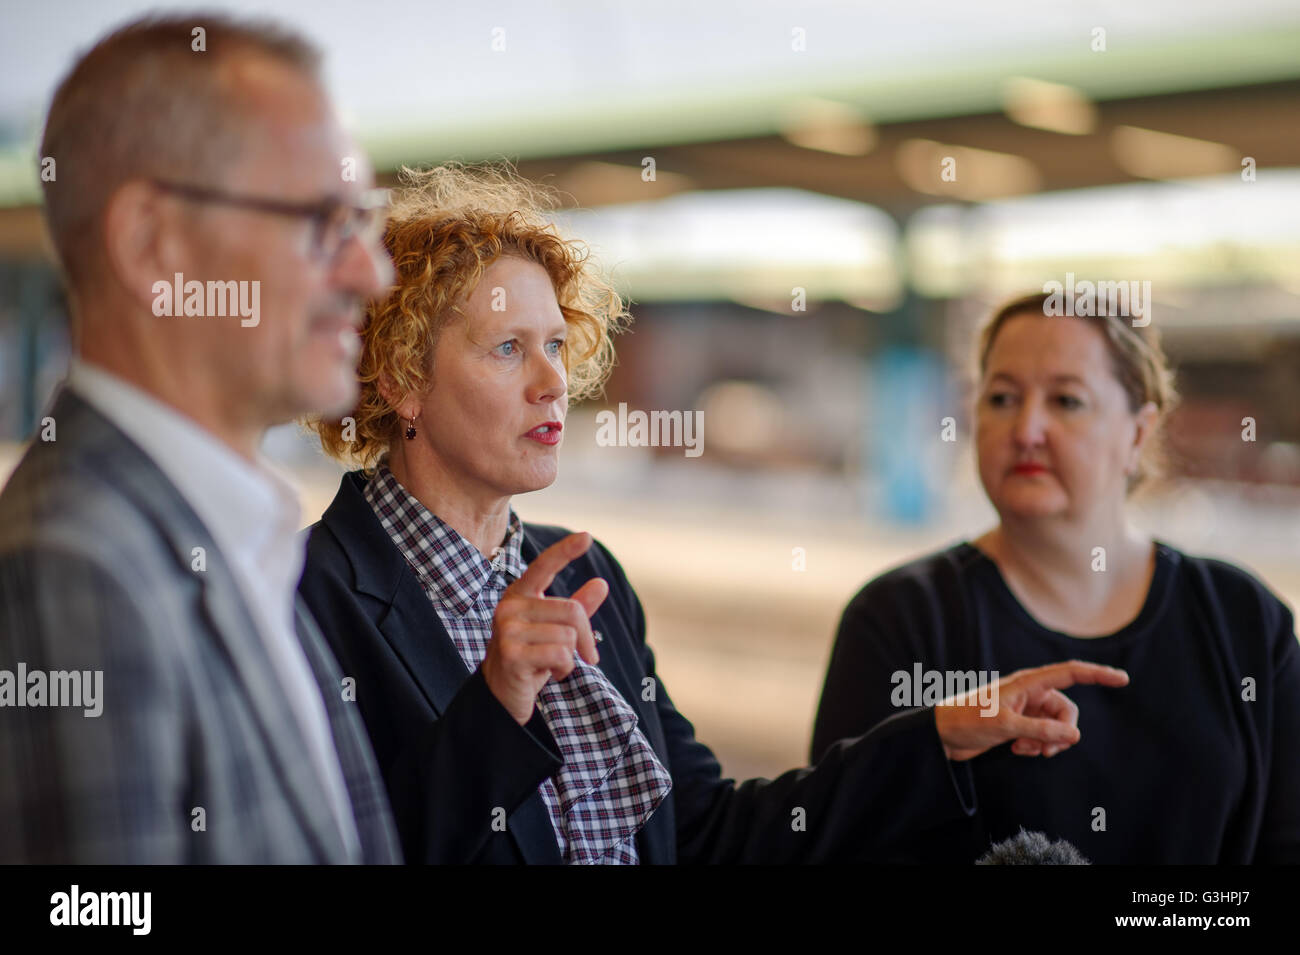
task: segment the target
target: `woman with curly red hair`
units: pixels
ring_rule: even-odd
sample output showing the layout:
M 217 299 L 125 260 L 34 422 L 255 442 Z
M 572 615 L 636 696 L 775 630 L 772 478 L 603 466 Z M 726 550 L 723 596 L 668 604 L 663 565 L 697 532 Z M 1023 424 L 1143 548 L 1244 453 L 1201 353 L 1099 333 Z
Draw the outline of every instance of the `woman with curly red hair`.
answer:
M 881 858 L 912 833 L 969 813 L 965 759 L 1016 737 L 1064 747 L 1078 739 L 1074 713 L 1058 690 L 1078 681 L 1123 685 L 1123 672 L 1073 662 L 1016 674 L 1000 682 L 1002 709 L 992 720 L 957 701 L 896 716 L 860 738 L 836 746 L 816 767 L 737 785 L 727 778 L 657 679 L 640 603 L 614 557 L 588 535 L 520 522 L 510 499 L 554 482 L 568 401 L 598 389 L 612 362 L 612 336 L 627 319 L 622 301 L 600 275 L 581 244 L 561 237 L 546 217 L 549 196 L 503 169 L 440 168 L 407 174 L 386 233 L 399 282 L 372 310 L 364 330 L 359 407 L 343 420 L 315 422 L 326 451 L 364 466 L 344 476 L 338 494 L 311 534 L 301 592 L 348 676 L 343 692 L 357 702 L 378 756 L 407 860 L 436 862 L 526 862 L 627 864 L 684 861 L 810 861 Z

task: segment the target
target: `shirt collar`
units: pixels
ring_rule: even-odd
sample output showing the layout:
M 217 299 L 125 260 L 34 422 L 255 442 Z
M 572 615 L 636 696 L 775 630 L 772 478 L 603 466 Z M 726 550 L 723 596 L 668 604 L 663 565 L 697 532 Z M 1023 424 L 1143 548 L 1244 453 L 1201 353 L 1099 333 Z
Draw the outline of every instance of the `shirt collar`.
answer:
M 74 357 L 71 361 L 67 385 L 140 446 L 181 493 L 211 533 L 219 548 L 233 560 L 253 559 L 272 546 L 287 554 L 286 541 L 292 542 L 301 520 L 295 488 L 263 459 L 251 464 L 187 416 L 115 375 Z
M 510 508 L 507 534 L 490 560 L 462 535 L 435 515 L 399 483 L 385 464 L 381 463 L 365 490 L 365 496 L 399 550 L 436 598 L 459 616 L 463 616 L 478 602 L 481 592 L 491 581 L 497 590 L 502 590 L 524 573 L 526 566 L 522 558 L 523 524 Z

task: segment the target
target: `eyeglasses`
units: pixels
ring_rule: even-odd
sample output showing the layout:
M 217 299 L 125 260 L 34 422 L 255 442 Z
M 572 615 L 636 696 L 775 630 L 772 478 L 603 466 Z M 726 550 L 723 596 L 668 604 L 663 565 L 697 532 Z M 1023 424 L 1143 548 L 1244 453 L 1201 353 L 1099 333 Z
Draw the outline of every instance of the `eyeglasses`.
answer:
M 312 252 L 325 260 L 332 260 L 349 239 L 356 237 L 372 249 L 380 244 L 390 200 L 389 190 L 380 188 L 365 191 L 357 203 L 346 202 L 334 197 L 327 197 L 317 201 L 298 203 L 269 198 L 237 194 L 197 185 L 154 179 L 153 183 L 156 187 L 190 200 L 228 205 L 273 214 L 305 218 L 312 222 Z

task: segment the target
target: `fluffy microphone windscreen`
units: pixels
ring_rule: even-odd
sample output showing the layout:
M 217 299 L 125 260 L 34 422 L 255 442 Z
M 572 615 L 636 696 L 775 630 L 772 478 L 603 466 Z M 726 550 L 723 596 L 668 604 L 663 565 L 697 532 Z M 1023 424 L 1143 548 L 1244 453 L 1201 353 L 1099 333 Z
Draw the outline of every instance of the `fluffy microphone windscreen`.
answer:
M 1091 864 L 1072 844 L 1065 840 L 1051 841 L 1043 833 L 1026 831 L 1022 828 L 1019 834 L 994 845 L 976 861 L 975 865 L 1086 865 Z

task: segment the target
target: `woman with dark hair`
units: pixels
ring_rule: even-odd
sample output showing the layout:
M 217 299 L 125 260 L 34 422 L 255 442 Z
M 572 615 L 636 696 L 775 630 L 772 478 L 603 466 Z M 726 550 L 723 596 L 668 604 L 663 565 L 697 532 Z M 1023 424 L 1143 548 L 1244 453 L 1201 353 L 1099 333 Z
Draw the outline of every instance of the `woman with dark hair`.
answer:
M 597 389 L 612 361 L 611 333 L 625 320 L 623 305 L 579 244 L 561 238 L 545 217 L 546 197 L 508 172 L 442 167 L 406 176 L 408 188 L 398 193 L 386 235 L 399 283 L 371 312 L 362 337 L 360 406 L 346 419 L 316 423 L 326 450 L 364 466 L 344 476 L 337 496 L 311 534 L 301 591 L 349 678 L 380 763 L 406 856 L 411 861 L 596 863 L 808 861 L 885 858 L 912 834 L 969 813 L 963 759 L 1017 736 L 1057 747 L 1076 741 L 1076 713 L 1059 690 L 1077 681 L 1123 685 L 1126 675 L 1108 668 L 1067 663 L 1010 676 L 1000 683 L 1001 712 L 991 720 L 958 699 L 896 715 L 859 739 L 831 748 L 816 767 L 738 785 L 727 779 L 657 678 L 639 601 L 615 558 L 588 535 L 520 522 L 511 498 L 554 482 L 568 401 Z
M 1125 502 L 1159 457 L 1160 424 L 1175 400 L 1170 373 L 1154 333 L 1101 306 L 1096 317 L 1056 315 L 1047 293 L 1008 302 L 993 315 L 979 338 L 975 445 L 982 484 L 999 517 L 999 525 L 978 537 L 890 571 L 865 585 L 843 613 L 815 725 L 812 758 L 897 711 L 892 699 L 904 672 L 1009 671 L 1068 656 L 1126 669 L 1140 693 L 1102 694 L 1084 686 L 1073 695 L 1087 713 L 1084 741 L 1068 750 L 1022 739 L 972 760 L 980 811 L 916 844 L 917 859 L 968 861 L 1023 827 L 1071 842 L 1095 863 L 1232 863 L 1300 861 L 1300 660 L 1291 611 L 1258 580 L 1230 563 L 1190 556 L 1137 530 L 1129 521 Z

